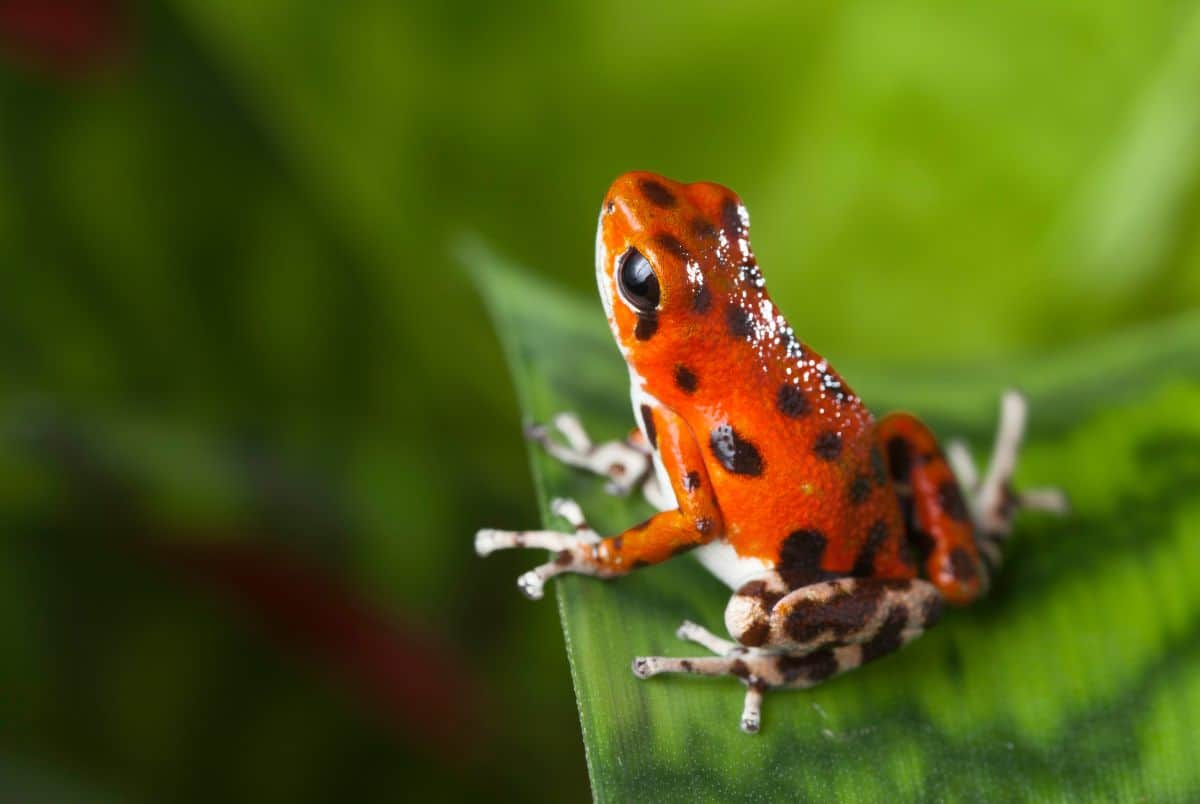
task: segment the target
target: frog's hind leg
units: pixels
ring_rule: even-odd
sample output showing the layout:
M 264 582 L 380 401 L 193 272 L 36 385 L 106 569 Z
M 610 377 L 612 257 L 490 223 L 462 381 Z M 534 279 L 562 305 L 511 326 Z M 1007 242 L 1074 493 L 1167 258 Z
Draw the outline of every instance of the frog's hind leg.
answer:
M 923 570 L 923 575 L 933 583 L 949 603 L 964 606 L 986 592 L 990 578 L 989 566 L 981 556 L 975 535 L 976 529 L 958 481 L 947 459 L 942 453 L 935 436 L 923 422 L 906 413 L 890 413 L 878 422 L 876 432 L 878 446 L 883 453 L 904 521 L 907 546 Z
M 552 457 L 564 464 L 596 474 L 606 478 L 605 490 L 614 495 L 626 496 L 634 490 L 640 488 L 647 501 L 660 510 L 670 507 L 659 487 L 653 464 L 653 449 L 640 429 L 635 428 L 625 439 L 598 443 L 593 442 L 577 416 L 564 411 L 553 418 L 550 425 L 530 424 L 525 429 L 526 437 L 537 443 Z M 561 438 L 561 442 L 552 436 L 552 428 Z
M 767 689 L 806 688 L 886 654 L 906 644 L 935 623 L 941 612 L 941 596 L 931 584 L 922 580 L 841 578 L 813 583 L 790 590 L 788 581 L 779 572 L 769 572 L 743 585 L 731 599 L 725 613 L 727 627 L 738 642 L 727 641 L 688 621 L 681 625 L 676 635 L 711 650 L 715 656 L 682 658 L 666 657 L 637 657 L 632 670 L 640 679 L 669 672 L 736 677 L 747 687 L 740 727 L 749 734 L 759 731 L 763 694 Z
M 979 549 L 993 568 L 998 567 L 1002 558 L 1002 548 L 1011 532 L 1013 518 L 1019 509 L 1039 510 L 1062 514 L 1070 510 L 1066 495 L 1058 488 L 1039 488 L 1016 491 L 1011 485 L 1024 435 L 1028 407 L 1024 396 L 1015 390 L 1009 390 L 1001 397 L 1001 412 L 990 462 L 982 478 L 976 473 L 974 461 L 966 444 L 959 440 L 947 445 L 947 457 L 968 497 L 970 512 L 977 531 Z

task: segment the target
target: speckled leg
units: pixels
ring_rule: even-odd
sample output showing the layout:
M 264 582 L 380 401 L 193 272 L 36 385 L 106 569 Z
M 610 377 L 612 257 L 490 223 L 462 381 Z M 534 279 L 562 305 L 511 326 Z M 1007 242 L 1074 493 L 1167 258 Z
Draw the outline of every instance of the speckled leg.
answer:
M 1001 564 L 1004 545 L 1011 531 L 1013 518 L 1018 511 L 1024 509 L 1064 514 L 1069 511 L 1069 504 L 1065 494 L 1058 488 L 1037 488 L 1016 492 L 1011 484 L 1024 435 L 1028 407 L 1024 396 L 1015 390 L 1009 390 L 1001 397 L 1001 412 L 990 463 L 982 478 L 976 472 L 974 461 L 966 444 L 960 441 L 951 442 L 947 448 L 947 457 L 968 497 L 968 506 L 975 525 L 979 550 L 993 569 Z
M 625 496 L 638 487 L 650 503 L 660 510 L 668 507 L 659 487 L 652 460 L 653 451 L 640 430 L 635 429 L 626 439 L 597 444 L 592 441 L 576 415 L 565 412 L 553 417 L 552 427 L 561 437 L 563 444 L 551 437 L 551 428 L 544 425 L 528 425 L 525 431 L 527 437 L 542 446 L 549 455 L 564 464 L 606 477 L 605 489 L 612 495 Z
M 554 560 L 541 565 L 518 577 L 518 586 L 527 597 L 538 600 L 542 597 L 546 580 L 564 572 L 582 572 L 585 565 L 594 560 L 595 545 L 599 542 L 599 536 L 587 523 L 579 506 L 573 499 L 555 498 L 550 503 L 551 513 L 564 519 L 574 528 L 574 534 L 545 530 L 515 531 L 483 529 L 476 533 L 475 548 L 477 555 L 484 557 L 498 550 L 517 548 L 539 548 L 553 551 L 557 554 Z
M 726 625 L 739 643 L 727 641 L 688 621 L 677 631 L 678 636 L 706 647 L 717 655 L 701 657 L 637 657 L 633 663 L 633 673 L 642 678 L 667 673 L 735 676 L 747 686 L 740 727 L 749 734 L 759 730 L 763 692 L 775 688 L 806 688 L 879 657 L 906 644 L 935 623 L 941 611 L 941 595 L 926 581 L 844 578 L 807 585 L 790 591 L 780 573 L 771 572 L 742 586 L 731 599 L 726 611 Z

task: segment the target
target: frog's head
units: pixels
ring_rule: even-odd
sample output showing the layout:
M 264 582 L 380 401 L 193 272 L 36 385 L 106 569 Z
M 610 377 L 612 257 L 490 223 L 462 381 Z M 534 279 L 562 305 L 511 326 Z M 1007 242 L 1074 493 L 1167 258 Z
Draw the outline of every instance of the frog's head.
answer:
M 726 328 L 724 319 L 734 293 L 744 297 L 748 288 L 761 297 L 762 281 L 749 245 L 747 212 L 735 192 L 714 183 L 679 183 L 648 172 L 633 172 L 620 176 L 610 187 L 601 209 L 596 246 L 596 272 L 600 292 L 614 337 L 630 365 L 638 369 L 677 358 L 682 348 L 702 348 L 706 333 Z

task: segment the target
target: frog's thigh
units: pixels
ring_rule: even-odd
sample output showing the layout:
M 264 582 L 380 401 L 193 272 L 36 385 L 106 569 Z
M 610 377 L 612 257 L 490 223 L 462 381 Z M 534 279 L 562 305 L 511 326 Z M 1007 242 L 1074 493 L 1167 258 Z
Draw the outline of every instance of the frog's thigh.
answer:
M 725 619 L 730 634 L 743 646 L 796 655 L 809 655 L 826 649 L 856 646 L 855 650 L 841 651 L 834 672 L 843 671 L 899 648 L 936 623 L 941 611 L 942 596 L 932 584 L 919 579 L 840 578 L 789 589 L 780 573 L 771 572 L 744 584 L 735 592 L 726 608 Z
M 933 433 L 919 420 L 909 414 L 891 413 L 879 420 L 876 435 L 899 499 L 906 523 L 908 543 L 924 567 L 925 574 L 949 602 L 955 605 L 965 605 L 985 593 L 989 580 L 989 570 L 980 556 L 969 508 L 958 482 Z
M 632 671 L 641 678 L 667 673 L 738 676 L 748 687 L 743 729 L 757 731 L 762 690 L 773 688 L 806 688 L 901 648 L 936 623 L 941 611 L 942 597 L 933 585 L 920 579 L 866 579 L 846 578 L 810 584 L 789 591 L 783 577 L 772 571 L 743 585 L 732 597 L 726 612 L 727 626 L 740 645 L 729 644 L 686 622 L 678 634 L 719 653 L 713 656 L 679 658 L 656 656 L 635 658 Z

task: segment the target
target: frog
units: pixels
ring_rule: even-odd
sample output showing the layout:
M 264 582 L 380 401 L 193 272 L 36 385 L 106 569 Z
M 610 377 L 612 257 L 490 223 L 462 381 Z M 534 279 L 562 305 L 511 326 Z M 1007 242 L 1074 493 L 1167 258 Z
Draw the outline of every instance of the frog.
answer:
M 552 550 L 552 559 L 519 576 L 518 586 L 530 599 L 542 598 L 546 581 L 567 572 L 610 579 L 690 553 L 731 592 L 723 617 L 730 640 L 687 620 L 676 635 L 709 651 L 700 657 L 642 656 L 633 658 L 632 671 L 640 680 L 671 673 L 736 677 L 745 687 L 739 726 L 748 734 L 760 731 L 764 695 L 769 690 L 809 688 L 900 649 L 937 623 L 946 605 L 964 607 L 983 596 L 1001 565 L 1016 513 L 1024 508 L 1066 514 L 1069 501 L 1056 487 L 1016 491 L 1012 482 L 1026 426 L 1028 403 L 1016 389 L 1003 392 L 992 458 L 982 475 L 964 441 L 941 442 L 915 414 L 893 411 L 877 419 L 838 371 L 798 336 L 772 300 L 749 241 L 749 213 L 738 194 L 715 182 L 684 183 L 639 170 L 616 178 L 602 201 L 595 246 L 595 275 L 606 319 L 628 371 L 636 427 L 627 438 L 596 444 L 575 414 L 563 413 L 526 433 L 559 462 L 606 477 L 608 492 L 625 495 L 638 489 L 658 512 L 616 534 L 601 539 L 573 499 L 552 500 L 551 511 L 569 524 L 572 531 L 482 529 L 474 537 L 479 556 L 514 547 Z

